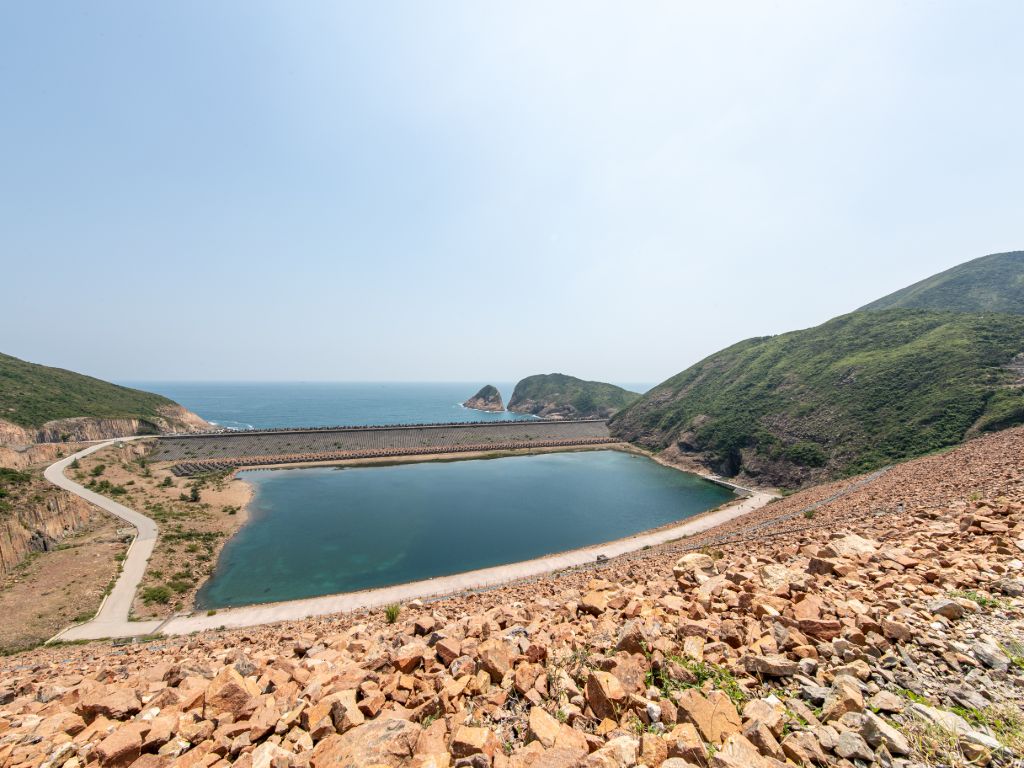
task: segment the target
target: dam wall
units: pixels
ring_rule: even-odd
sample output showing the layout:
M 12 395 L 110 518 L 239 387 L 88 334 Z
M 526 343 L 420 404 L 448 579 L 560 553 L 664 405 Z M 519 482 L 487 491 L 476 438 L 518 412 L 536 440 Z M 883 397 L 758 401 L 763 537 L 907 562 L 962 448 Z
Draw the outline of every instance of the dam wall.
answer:
M 533 447 L 570 447 L 617 442 L 610 435 L 605 420 L 524 420 L 519 421 L 302 429 L 268 430 L 160 437 L 150 455 L 150 461 L 175 461 L 174 472 L 182 476 L 246 466 L 441 453 L 498 450 L 527 449 Z

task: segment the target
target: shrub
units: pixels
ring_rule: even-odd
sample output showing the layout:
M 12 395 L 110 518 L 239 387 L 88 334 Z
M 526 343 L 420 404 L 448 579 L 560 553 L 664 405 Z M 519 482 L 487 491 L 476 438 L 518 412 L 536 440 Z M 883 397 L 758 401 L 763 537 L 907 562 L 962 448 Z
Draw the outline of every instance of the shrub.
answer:
M 168 604 L 172 596 L 171 590 L 167 586 L 161 585 L 150 587 L 144 588 L 142 592 L 142 598 L 145 603 L 150 604 Z
M 103 474 L 106 468 L 106 465 L 101 463 L 97 465 L 89 472 L 92 477 L 98 477 Z
M 394 624 L 397 620 L 401 611 L 401 606 L 397 603 L 393 603 L 385 606 L 385 617 L 388 624 Z
M 818 444 L 806 441 L 797 443 L 786 449 L 785 454 L 786 459 L 795 464 L 807 467 L 823 467 L 827 462 L 827 457 L 824 451 Z

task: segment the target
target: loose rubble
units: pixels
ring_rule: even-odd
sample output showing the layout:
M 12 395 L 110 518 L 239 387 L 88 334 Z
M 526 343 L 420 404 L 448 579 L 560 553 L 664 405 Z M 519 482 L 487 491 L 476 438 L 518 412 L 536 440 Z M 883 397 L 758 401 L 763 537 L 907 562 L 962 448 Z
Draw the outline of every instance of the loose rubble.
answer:
M 498 590 L 403 606 L 394 625 L 377 612 L 122 645 L 106 643 L 37 649 L 0 662 L 0 767 L 241 768 L 412 766 L 418 768 L 773 768 L 786 765 L 898 768 L 929 764 L 1020 765 L 1024 736 L 1024 429 L 1015 429 L 973 441 L 953 451 L 895 467 L 881 475 L 808 489 L 694 539 Z

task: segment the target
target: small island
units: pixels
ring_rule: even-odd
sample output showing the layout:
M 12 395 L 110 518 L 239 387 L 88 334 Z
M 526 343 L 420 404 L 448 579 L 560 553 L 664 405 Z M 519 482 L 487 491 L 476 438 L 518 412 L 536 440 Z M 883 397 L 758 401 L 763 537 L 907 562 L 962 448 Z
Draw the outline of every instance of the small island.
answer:
M 496 412 L 504 411 L 505 409 L 501 395 L 497 388 L 491 385 L 485 385 L 472 397 L 463 403 L 464 407 L 481 411 Z
M 588 381 L 558 373 L 528 376 L 517 384 L 509 401 L 508 410 L 518 413 L 531 414 L 544 418 L 564 419 L 587 418 L 608 418 L 640 398 L 639 394 L 602 382 Z

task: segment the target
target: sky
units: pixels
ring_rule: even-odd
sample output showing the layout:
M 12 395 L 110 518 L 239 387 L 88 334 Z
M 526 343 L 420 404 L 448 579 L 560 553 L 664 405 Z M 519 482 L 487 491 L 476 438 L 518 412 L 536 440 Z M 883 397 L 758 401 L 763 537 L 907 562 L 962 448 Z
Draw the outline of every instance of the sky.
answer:
M 127 2 L 0 3 L 0 352 L 113 380 L 504 381 L 555 371 L 606 381 L 658 382 L 736 340 L 816 325 L 926 276 L 984 254 L 1024 248 L 1024 57 L 1024 4 L 1017 2 L 591 2 L 259 2 L 254 0 Z

